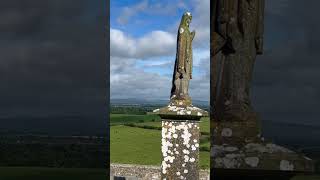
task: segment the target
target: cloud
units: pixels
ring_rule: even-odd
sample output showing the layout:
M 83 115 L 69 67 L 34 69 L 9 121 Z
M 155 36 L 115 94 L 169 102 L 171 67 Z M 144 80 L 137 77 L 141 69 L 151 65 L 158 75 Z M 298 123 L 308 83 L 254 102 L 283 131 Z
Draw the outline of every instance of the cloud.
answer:
M 110 62 L 111 67 L 110 76 L 110 80 L 111 84 L 110 89 L 111 98 L 136 98 L 138 97 L 142 99 L 165 99 L 169 98 L 171 85 L 171 81 L 168 77 L 161 76 L 157 73 L 144 72 L 143 69 L 138 68 L 134 66 L 134 59 L 121 58 L 117 57 L 111 57 Z M 120 67 L 121 64 L 121 70 L 116 67 Z
M 127 24 L 130 19 L 131 18 L 138 13 L 142 11 L 143 11 L 148 8 L 148 0 L 145 0 L 131 7 L 124 7 L 122 10 L 121 16 L 118 17 L 117 20 L 118 23 L 124 25 L 122 24 Z
M 174 25 L 168 24 L 167 27 L 173 28 L 152 30 L 138 37 L 134 37 L 128 34 L 135 29 L 125 32 L 119 29 L 111 28 L 110 33 L 111 59 L 111 98 L 124 98 L 159 99 L 168 100 L 170 93 L 173 67 L 176 53 L 176 41 L 177 31 L 179 23 Z M 166 16 L 177 13 L 177 9 L 184 10 L 190 10 L 190 5 L 193 5 L 194 13 L 193 15 L 194 19 L 192 23 L 196 28 L 196 38 L 193 43 L 194 63 L 194 74 L 193 78 L 190 82 L 190 94 L 193 99 L 205 100 L 209 100 L 209 38 L 209 0 L 201 1 L 196 0 L 188 2 L 182 1 L 176 1 L 180 3 L 174 3 L 170 1 L 151 3 L 147 0 L 130 7 L 125 7 L 126 11 L 130 11 L 129 16 L 125 16 L 134 22 L 142 14 L 148 14 L 156 20 L 157 15 Z M 124 12 L 119 16 L 121 17 L 128 13 Z M 126 23 L 121 24 L 126 26 Z
M 126 34 L 120 30 L 110 28 L 110 48 L 111 56 L 123 57 L 132 58 L 141 58 L 143 59 L 149 57 L 154 57 L 158 56 L 171 55 L 175 53 L 176 37 L 172 34 L 161 30 L 149 32 L 149 33 L 140 38 L 133 38 Z
M 141 68 L 134 66 L 136 59 L 131 59 L 115 57 L 111 57 L 111 66 L 110 79 L 111 85 L 110 90 L 111 98 L 119 98 L 124 99 L 129 98 L 152 99 L 159 99 L 168 100 L 170 95 L 171 85 L 172 76 L 164 76 L 159 74 L 159 72 L 148 72 Z M 208 67 L 209 58 L 201 60 L 204 65 L 205 71 L 205 72 L 199 75 L 194 77 L 190 82 L 190 94 L 193 99 L 202 100 L 208 100 L 209 94 L 209 68 L 205 68 Z M 173 68 L 171 65 L 170 70 Z
M 191 24 L 191 29 L 196 29 L 196 33 L 195 40 L 194 39 L 195 46 L 197 46 L 201 47 L 205 49 L 209 49 L 210 39 L 210 0 L 193 0 L 191 1 L 194 7 L 193 20 Z
M 118 24 L 123 25 L 125 25 L 138 14 L 140 13 L 144 13 L 148 15 L 159 15 L 168 16 L 176 14 L 177 10 L 178 9 L 182 9 L 187 7 L 186 3 L 182 0 L 172 0 L 168 1 L 154 2 L 150 3 L 149 0 L 144 0 L 140 2 L 131 6 L 127 6 L 122 8 L 121 13 L 118 17 L 117 20 Z

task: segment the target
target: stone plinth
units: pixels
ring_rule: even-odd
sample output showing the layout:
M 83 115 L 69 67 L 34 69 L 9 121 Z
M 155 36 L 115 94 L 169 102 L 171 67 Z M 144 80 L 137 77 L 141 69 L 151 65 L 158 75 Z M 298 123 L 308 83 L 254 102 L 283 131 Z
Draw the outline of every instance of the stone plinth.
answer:
M 162 141 L 161 139 L 163 160 L 161 166 L 161 178 L 168 180 L 184 179 L 188 180 L 190 179 L 195 180 L 199 180 L 199 157 L 200 135 L 200 125 L 199 125 L 201 117 L 208 116 L 207 112 L 188 103 L 182 100 L 180 101 L 176 100 L 171 102 L 168 106 L 158 109 L 154 110 L 154 113 L 159 115 L 162 120 Z
M 192 121 L 186 120 L 186 121 L 163 119 L 162 122 L 162 151 L 163 159 L 161 167 L 162 169 L 162 179 L 192 179 L 196 180 L 199 179 L 199 143 L 200 132 L 199 121 Z
M 211 123 L 211 125 L 214 130 L 213 131 L 212 130 L 214 139 L 213 140 L 213 144 L 233 144 L 237 145 L 238 144 L 240 145 L 246 143 L 259 141 L 261 138 L 261 127 L 259 122 L 256 118 L 252 118 L 252 119 L 244 121 L 231 121 L 215 122 Z
M 271 143 L 259 142 L 261 143 L 252 143 L 244 144 L 241 146 L 231 145 L 233 144 L 213 145 L 212 148 L 211 155 L 213 158 L 213 162 L 214 168 L 236 169 L 269 170 L 289 171 L 304 172 L 313 172 L 313 164 L 311 159 L 293 151 L 281 146 Z
M 257 178 L 259 174 L 264 176 L 267 179 L 273 179 L 278 176 L 284 179 L 289 179 L 295 175 L 302 174 L 311 174 L 314 170 L 313 161 L 302 154 L 293 151 L 285 147 L 280 146 L 266 140 L 260 135 L 260 126 L 257 119 L 253 119 L 248 121 L 237 121 L 213 122 L 213 138 L 211 148 L 211 168 L 215 177 L 221 177 L 228 179 L 239 178 L 240 176 L 235 177 L 237 173 L 240 173 L 249 180 L 251 176 Z

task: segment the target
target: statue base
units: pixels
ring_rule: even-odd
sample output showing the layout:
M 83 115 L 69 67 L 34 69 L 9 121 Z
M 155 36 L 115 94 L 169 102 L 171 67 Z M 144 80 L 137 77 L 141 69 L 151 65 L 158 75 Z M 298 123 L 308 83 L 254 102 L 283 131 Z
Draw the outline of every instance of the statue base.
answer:
M 200 136 L 200 121 L 201 117 L 208 116 L 208 112 L 196 107 L 194 107 L 188 99 L 171 99 L 169 105 L 159 109 L 154 110 L 152 114 L 156 114 L 160 116 L 162 120 L 162 148 L 161 146 L 163 159 L 161 165 L 161 179 L 188 179 L 199 180 L 199 158 Z
M 163 107 L 159 109 L 155 109 L 151 114 L 155 114 L 159 115 L 162 119 L 166 119 L 183 120 L 198 120 L 202 117 L 206 117 L 208 116 L 208 112 L 192 105 L 191 100 L 192 99 L 176 99 L 172 98 L 168 106 Z
M 245 179 L 250 179 L 250 177 L 258 179 L 259 174 L 262 176 L 270 178 L 260 178 L 263 179 L 278 179 L 277 176 L 281 179 L 291 178 L 293 176 L 300 174 L 311 174 L 314 170 L 313 161 L 302 154 L 293 151 L 284 147 L 269 142 L 262 137 L 261 136 L 261 131 L 260 124 L 257 117 L 246 120 L 248 121 L 223 121 L 219 122 L 211 121 L 211 128 L 213 128 L 211 151 L 211 171 L 217 179 L 235 179 L 241 177 L 236 173 L 241 173 Z

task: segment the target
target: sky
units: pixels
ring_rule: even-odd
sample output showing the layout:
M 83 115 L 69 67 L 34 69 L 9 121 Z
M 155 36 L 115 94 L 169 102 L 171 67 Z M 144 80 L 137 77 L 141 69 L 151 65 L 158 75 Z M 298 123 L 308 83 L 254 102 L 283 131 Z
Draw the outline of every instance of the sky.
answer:
M 171 86 L 171 78 L 175 56 L 176 36 L 177 29 L 182 13 L 187 10 L 193 14 L 193 21 L 190 29 L 196 31 L 196 38 L 193 45 L 194 51 L 194 78 L 190 82 L 190 92 L 191 98 L 208 101 L 209 97 L 209 39 L 210 35 L 209 20 L 209 0 L 171 1 L 154 1 L 150 0 L 130 1 L 111 0 L 110 32 L 111 45 L 110 72 L 111 98 L 168 99 Z M 320 124 L 317 113 L 320 106 L 320 85 L 319 81 L 320 73 L 320 52 L 318 48 L 320 41 L 320 17 L 318 9 L 320 2 L 316 0 L 311 0 L 307 3 L 299 0 L 266 0 L 264 44 L 264 54 L 257 57 L 254 70 L 251 92 L 251 99 L 256 110 L 264 120 L 308 124 Z
M 110 14 L 110 93 L 111 99 L 120 99 L 133 98 L 140 99 L 169 100 L 172 76 L 176 52 L 176 43 L 178 27 L 182 16 L 184 12 L 189 11 L 193 14 L 193 19 L 190 26 L 190 30 L 196 30 L 196 35 L 193 44 L 193 60 L 194 58 L 193 78 L 190 82 L 189 92 L 192 99 L 208 101 L 209 97 L 209 59 L 210 53 L 209 49 L 210 31 L 209 16 L 210 0 L 166 0 L 162 1 L 152 0 L 135 0 L 125 1 L 111 0 L 110 5 L 111 9 Z
M 320 16 L 319 11 L 320 1 L 314 0 L 305 1 L 297 0 L 266 0 L 265 25 L 264 42 L 265 50 L 263 55 L 257 58 L 254 71 L 252 89 L 252 97 L 256 110 L 260 112 L 263 119 L 301 124 L 305 124 L 320 125 L 320 121 L 318 113 L 320 105 L 320 60 L 320 53 L 319 49 L 320 39 Z
M 47 1 L 39 0 L 28 1 L 20 0 L 0 1 L 0 80 L 1 84 L 0 91 L 0 118 L 5 117 L 24 117 L 61 115 L 72 114 L 79 115 L 83 114 L 94 115 L 101 118 L 105 113 L 106 109 L 105 105 L 107 100 L 106 94 L 106 84 L 108 77 L 106 72 L 107 64 L 105 31 L 106 21 L 106 4 L 102 1 L 74 0 L 51 0 Z
M 106 105 L 108 97 L 106 85 L 110 81 L 107 73 L 110 68 L 111 97 L 116 98 L 144 98 L 169 99 L 175 51 L 177 27 L 183 12 L 188 9 L 193 15 L 193 20 L 190 29 L 197 31 L 194 43 L 194 78 L 190 82 L 190 93 L 192 98 L 203 100 L 209 99 L 209 11 L 209 1 L 201 0 L 179 1 L 175 0 L 147 1 L 128 1 L 114 0 L 110 1 L 110 28 L 108 28 L 103 16 L 108 10 L 103 1 L 83 0 L 52 0 L 48 1 L 38 0 L 30 1 L 18 0 L 0 1 L 0 83 L 0 117 L 66 114 L 91 114 L 99 116 L 106 113 Z M 258 57 L 255 64 L 251 94 L 254 107 L 265 120 L 292 122 L 291 123 L 320 125 L 318 112 L 320 105 L 320 53 L 319 49 L 320 39 L 320 1 L 316 0 L 303 1 L 299 0 L 267 0 L 266 5 L 264 43 L 265 49 L 264 54 Z M 107 66 L 108 58 L 106 51 L 107 46 L 105 28 L 110 29 L 110 44 L 111 55 L 110 60 L 111 66 Z

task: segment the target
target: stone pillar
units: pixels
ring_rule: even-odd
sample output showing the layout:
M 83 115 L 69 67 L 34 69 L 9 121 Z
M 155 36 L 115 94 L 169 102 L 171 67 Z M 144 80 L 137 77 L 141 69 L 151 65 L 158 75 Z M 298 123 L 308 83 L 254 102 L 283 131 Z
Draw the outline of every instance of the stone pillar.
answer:
M 161 165 L 161 180 L 176 180 L 180 179 L 185 180 L 199 180 L 199 158 L 200 136 L 200 118 L 209 115 L 206 111 L 191 105 L 186 105 L 184 101 L 180 101 L 171 103 L 167 106 L 160 109 L 154 110 L 154 113 L 159 115 L 162 120 L 162 137 L 161 144 L 163 159 Z
M 161 167 L 161 175 L 162 179 L 170 180 L 183 179 L 199 180 L 199 154 L 200 132 L 199 121 L 180 120 L 164 119 L 162 121 L 162 151 L 163 159 Z

